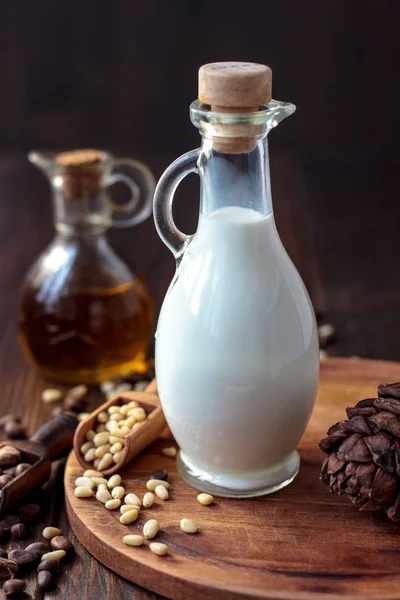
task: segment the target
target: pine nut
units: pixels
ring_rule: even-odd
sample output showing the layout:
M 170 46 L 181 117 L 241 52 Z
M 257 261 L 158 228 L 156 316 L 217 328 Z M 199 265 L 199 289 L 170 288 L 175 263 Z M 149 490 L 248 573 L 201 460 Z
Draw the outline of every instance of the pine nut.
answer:
M 80 486 L 76 487 L 74 491 L 74 495 L 78 498 L 88 498 L 94 496 L 94 491 L 93 489 L 88 487 L 87 487 Z
M 139 405 L 137 401 L 130 401 L 127 406 L 128 406 L 131 411 L 133 409 L 139 407 Z
M 75 486 L 78 487 L 85 487 L 92 488 L 94 487 L 94 483 L 92 481 L 89 477 L 78 477 L 75 481 Z
M 160 528 L 159 523 L 158 521 L 154 519 L 150 519 L 144 524 L 143 529 L 143 534 L 146 539 L 153 539 L 158 533 Z
M 87 441 L 93 441 L 93 440 L 95 436 L 95 432 L 92 430 L 88 430 L 86 433 L 86 437 Z
M 103 432 L 96 434 L 94 438 L 93 442 L 96 447 L 106 444 L 109 442 L 109 434 L 107 431 L 103 431 Z
M 168 489 L 169 488 L 169 484 L 167 481 L 155 479 L 149 479 L 151 480 L 147 481 L 146 486 L 148 490 L 154 492 L 156 487 L 160 485 L 162 485 L 166 488 Z
M 59 400 L 62 398 L 62 394 L 60 390 L 53 388 L 48 388 L 42 391 L 42 399 L 44 403 L 51 403 Z
M 93 462 L 93 466 L 97 469 L 99 464 L 102 459 L 96 458 L 95 458 Z
M 198 532 L 198 527 L 195 522 L 187 518 L 183 518 L 180 522 L 180 526 L 181 530 L 187 533 L 193 534 Z
M 53 551 L 43 554 L 41 558 L 41 562 L 43 562 L 46 560 L 60 560 L 66 556 L 66 552 L 63 550 L 55 550 L 57 551 Z
M 96 458 L 95 455 L 95 447 L 91 448 L 84 454 L 84 457 L 85 461 L 90 462 L 91 462 Z
M 122 421 L 124 419 L 124 415 L 122 415 L 119 413 L 115 413 L 111 415 L 110 416 L 110 422 L 111 420 L 118 423 Z M 118 425 L 117 426 L 118 428 Z
M 95 486 L 99 486 L 102 484 L 104 484 L 107 488 L 108 486 L 108 480 L 103 477 L 96 477 L 96 476 L 90 478 L 92 482 Z
M 112 496 L 113 498 L 122 499 L 125 493 L 125 488 L 122 486 L 115 486 L 111 491 Z M 131 503 L 126 503 L 129 504 Z
M 69 390 L 69 393 L 71 393 L 75 396 L 78 397 L 82 397 L 87 394 L 88 390 L 87 386 L 82 384 L 80 385 L 75 386 Z
M 62 531 L 58 528 L 50 526 L 49 527 L 45 527 L 42 532 L 42 536 L 46 539 L 52 540 L 51 539 L 56 536 L 62 535 Z
M 111 381 L 105 381 L 100 384 L 100 388 L 101 390 L 104 394 L 111 391 L 115 387 L 115 383 Z
M 121 451 L 117 452 L 113 455 L 113 462 L 116 464 L 120 461 L 123 455 L 123 452 Z
M 125 439 L 121 437 L 111 436 L 110 434 L 109 443 L 113 445 L 117 443 L 121 444 L 122 447 L 126 446 L 125 445 Z
M 132 410 L 132 415 L 130 415 L 130 413 L 127 414 L 130 416 L 133 416 L 139 422 L 144 421 L 147 417 L 145 410 L 141 407 L 137 407 Z
M 118 474 L 113 474 L 108 481 L 108 487 L 111 489 L 121 485 L 121 480 L 122 482 L 121 476 Z
M 137 547 L 142 545 L 144 541 L 144 538 L 140 535 L 127 535 L 123 537 L 123 543 L 130 546 L 135 546 Z
M 177 449 L 174 447 L 167 447 L 169 448 L 165 448 L 162 450 L 162 454 L 163 454 L 166 456 L 173 458 L 175 458 L 177 454 Z
M 121 407 L 116 405 L 113 405 L 109 407 L 108 410 L 109 415 L 114 414 L 119 414 L 121 409 Z
M 85 421 L 90 415 L 90 413 L 86 412 L 81 412 L 80 414 L 79 412 L 77 417 L 79 422 Z
M 106 431 L 105 424 L 101 423 L 97 425 L 96 430 L 95 429 L 96 434 L 101 433 Z
M 104 490 L 108 491 L 108 486 L 105 484 L 99 484 L 97 488 L 97 490 Z
M 124 500 L 125 504 L 139 506 L 137 507 L 141 507 L 141 501 L 137 495 L 133 493 L 128 493 L 130 494 L 126 495 Z
M 155 499 L 153 493 L 149 492 L 148 492 L 144 495 L 143 500 L 143 507 L 148 508 L 150 508 L 153 504 Z
M 125 435 L 121 430 L 120 428 L 116 428 L 116 429 L 111 430 L 110 434 L 112 438 L 113 437 L 122 438 L 122 440 L 125 436 Z
M 149 384 L 148 381 L 142 380 L 144 381 L 138 381 L 134 386 L 134 390 L 137 391 L 145 391 L 147 388 Z
M 109 432 L 113 429 L 117 427 L 117 422 L 113 420 L 111 421 L 107 421 L 105 425 L 106 430 Z
M 198 502 L 203 505 L 207 505 L 211 504 L 214 500 L 213 496 L 209 494 L 205 493 L 200 493 L 197 497 Z
M 84 454 L 90 449 L 94 447 L 94 446 L 93 442 L 88 441 L 84 443 L 80 448 L 81 453 Z
M 136 506 L 132 505 L 127 505 L 123 504 L 120 508 L 121 515 L 132 510 L 136 510 L 138 513 L 139 515 L 140 508 Z
M 104 444 L 102 445 L 97 447 L 95 451 L 96 458 L 103 458 L 104 455 L 109 452 L 111 447 L 110 444 Z
M 169 494 L 168 490 L 165 486 L 161 485 L 158 485 L 155 489 L 155 493 L 160 499 L 164 500 L 168 500 L 169 496 Z
M 113 456 L 111 453 L 107 453 L 101 458 L 99 463 L 98 466 L 99 470 L 104 470 L 106 469 L 112 464 L 113 460 Z
M 159 556 L 163 556 L 167 554 L 168 553 L 168 549 L 167 545 L 164 544 L 159 542 L 153 542 L 149 544 L 149 548 L 151 552 Z
M 121 406 L 120 410 L 120 414 L 124 415 L 128 415 L 127 414 L 130 409 L 128 405 L 126 404 L 125 404 Z
M 139 514 L 137 510 L 131 510 L 122 514 L 120 518 L 120 522 L 123 524 L 129 524 L 137 520 Z
M 128 391 L 131 391 L 133 388 L 132 384 L 128 383 L 129 382 L 125 382 L 118 385 L 117 385 L 115 389 L 117 390 L 119 394 L 121 394 Z
M 132 417 L 128 417 L 124 422 L 124 425 L 130 429 L 131 429 L 136 422 L 136 421 L 135 417 L 131 416 Z
M 97 415 L 97 421 L 100 423 L 106 423 L 108 420 L 108 415 L 105 411 L 101 412 Z
M 88 478 L 94 477 L 98 477 L 102 478 L 104 474 L 99 471 L 91 469 L 88 469 L 87 471 L 86 469 L 83 475 L 85 477 L 90 477 Z
M 110 453 L 113 454 L 114 454 L 121 451 L 123 447 L 121 443 L 117 442 L 118 443 L 114 443 L 110 448 Z
M 96 494 L 96 499 L 99 501 L 104 504 L 108 501 L 112 499 L 112 497 L 110 493 L 107 489 L 99 489 Z
M 120 507 L 121 503 L 121 500 L 116 498 L 114 498 L 112 499 L 107 501 L 105 504 L 106 509 L 110 510 L 114 510 Z

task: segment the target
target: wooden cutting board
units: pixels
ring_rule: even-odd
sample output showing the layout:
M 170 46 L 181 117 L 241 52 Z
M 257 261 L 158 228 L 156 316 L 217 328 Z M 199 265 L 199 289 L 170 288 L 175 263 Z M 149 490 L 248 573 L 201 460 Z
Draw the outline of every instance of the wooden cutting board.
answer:
M 345 497 L 334 496 L 317 480 L 323 456 L 315 444 L 331 424 L 345 417 L 345 407 L 354 404 L 360 399 L 373 396 L 379 383 L 400 380 L 400 364 L 358 359 L 330 359 L 322 363 L 319 395 L 311 421 L 300 445 L 302 464 L 300 474 L 290 486 L 272 495 L 250 500 L 216 499 L 215 504 L 203 507 L 196 500 L 197 492 L 182 481 L 175 468 L 174 460 L 159 453 L 172 440 L 160 439 L 126 468 L 122 474 L 125 488 L 142 496 L 149 473 L 155 468 L 164 467 L 170 472 L 171 493 L 170 500 L 164 503 L 160 500 L 150 509 L 143 509 L 137 522 L 127 527 L 119 523 L 119 512 L 108 512 L 96 499 L 79 500 L 74 497 L 74 479 L 83 472 L 72 452 L 64 475 L 68 513 L 74 532 L 89 552 L 112 570 L 135 583 L 174 600 L 242 600 L 247 599 L 284 600 L 341 600 L 345 599 L 384 600 L 400 599 L 400 526 L 389 522 L 382 515 L 359 513 Z M 130 548 L 122 543 L 122 537 L 128 533 L 140 533 L 144 522 L 150 518 L 158 519 L 162 527 L 157 539 L 169 545 L 169 556 L 156 557 L 146 547 Z M 187 535 L 178 528 L 181 517 L 194 518 L 201 530 L 197 535 Z

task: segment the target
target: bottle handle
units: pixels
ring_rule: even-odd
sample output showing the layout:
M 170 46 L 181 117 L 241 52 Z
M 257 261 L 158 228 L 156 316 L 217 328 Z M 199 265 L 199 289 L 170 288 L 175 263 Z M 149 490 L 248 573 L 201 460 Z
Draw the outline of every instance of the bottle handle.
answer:
M 109 198 L 109 204 L 112 211 L 112 226 L 117 227 L 128 227 L 139 224 L 150 216 L 152 209 L 152 202 L 155 186 L 155 180 L 151 172 L 147 166 L 140 162 L 129 158 L 122 158 L 113 160 L 113 166 L 112 171 L 108 178 L 107 185 L 110 186 L 118 182 L 125 184 L 129 189 L 131 193 L 130 199 L 125 204 L 119 204 Z
M 184 252 L 192 236 L 186 235 L 177 228 L 174 221 L 172 208 L 175 192 L 180 182 L 190 173 L 198 173 L 198 162 L 200 154 L 200 149 L 196 149 L 183 155 L 176 160 L 165 170 L 158 183 L 155 191 L 153 209 L 155 225 L 159 235 L 163 242 L 169 247 L 176 259 L 180 258 Z

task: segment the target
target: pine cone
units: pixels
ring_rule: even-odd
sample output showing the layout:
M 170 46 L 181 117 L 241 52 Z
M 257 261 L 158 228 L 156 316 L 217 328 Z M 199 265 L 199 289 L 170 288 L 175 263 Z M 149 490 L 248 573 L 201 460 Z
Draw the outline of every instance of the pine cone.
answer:
M 321 481 L 330 487 L 331 492 L 338 494 L 347 494 L 352 502 L 362 511 L 376 511 L 384 509 L 391 521 L 400 521 L 400 382 L 391 384 L 381 384 L 378 388 L 378 398 L 368 398 L 357 403 L 355 407 L 346 408 L 348 420 L 339 421 L 328 430 L 327 437 L 319 442 L 320 449 L 328 455 L 323 462 L 320 477 Z

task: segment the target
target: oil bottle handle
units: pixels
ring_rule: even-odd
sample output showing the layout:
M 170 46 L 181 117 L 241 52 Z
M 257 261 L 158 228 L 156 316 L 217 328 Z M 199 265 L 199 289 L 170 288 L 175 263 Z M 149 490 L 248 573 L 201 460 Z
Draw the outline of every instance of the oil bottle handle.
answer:
M 170 165 L 163 174 L 158 182 L 154 196 L 154 202 L 153 209 L 155 225 L 159 235 L 163 242 L 170 248 L 176 259 L 180 258 L 184 252 L 192 236 L 186 235 L 176 227 L 173 217 L 173 202 L 175 192 L 180 182 L 190 173 L 198 173 L 198 162 L 200 154 L 200 149 L 196 149 L 181 156 Z
M 128 158 L 122 158 L 113 160 L 113 168 L 108 180 L 107 184 L 112 185 L 119 182 L 125 184 L 130 191 L 130 198 L 127 202 L 120 204 L 115 202 L 109 197 L 109 203 L 112 213 L 112 226 L 119 227 L 127 227 L 139 224 L 150 216 L 152 209 L 152 202 L 155 186 L 155 180 L 151 172 L 146 165 L 138 161 Z

